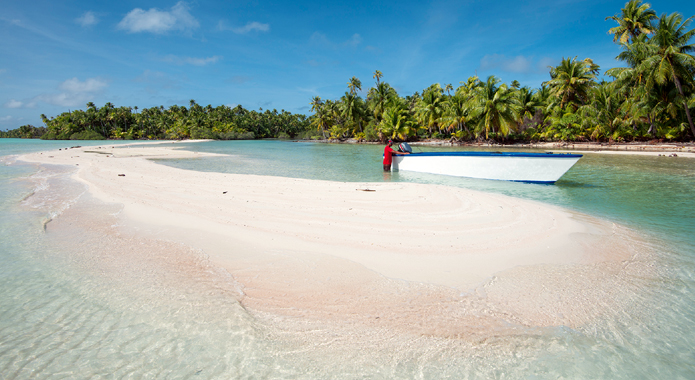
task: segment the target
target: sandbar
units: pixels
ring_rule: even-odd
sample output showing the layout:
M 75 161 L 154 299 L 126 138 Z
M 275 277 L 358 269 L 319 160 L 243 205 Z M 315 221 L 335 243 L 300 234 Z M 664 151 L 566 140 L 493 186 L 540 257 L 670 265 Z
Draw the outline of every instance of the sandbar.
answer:
M 172 143 L 139 143 L 130 145 L 73 148 L 22 155 L 19 160 L 44 164 L 70 165 L 77 168 L 72 178 L 85 184 L 91 194 L 102 201 L 123 205 L 118 228 L 156 239 L 179 242 L 204 251 L 212 263 L 228 272 L 240 285 L 239 303 L 260 318 L 284 318 L 288 320 L 361 325 L 435 336 L 464 337 L 512 333 L 520 328 L 563 326 L 577 327 L 629 303 L 620 296 L 620 289 L 636 273 L 648 270 L 636 258 L 635 245 L 640 238 L 623 226 L 545 204 L 459 188 L 411 183 L 359 183 L 188 171 L 157 164 L 151 158 L 197 158 L 211 154 L 180 150 Z

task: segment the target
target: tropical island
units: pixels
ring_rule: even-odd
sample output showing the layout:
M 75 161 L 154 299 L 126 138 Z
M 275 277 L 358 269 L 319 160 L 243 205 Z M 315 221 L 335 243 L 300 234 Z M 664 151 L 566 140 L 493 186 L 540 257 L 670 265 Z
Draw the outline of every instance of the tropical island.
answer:
M 680 13 L 658 15 L 651 5 L 638 0 L 630 0 L 620 12 L 607 18 L 615 21 L 618 25 L 608 31 L 622 50 L 616 58 L 625 65 L 605 70 L 603 74 L 611 80 L 598 79 L 602 69 L 589 58 L 565 57 L 556 67 L 549 67 L 549 79 L 536 89 L 522 86 L 515 80 L 508 84 L 493 75 L 483 79 L 473 76 L 458 85 L 436 83 L 413 95 L 400 96 L 378 69 L 373 74 L 374 86 L 366 90 L 366 97 L 359 96 L 364 86 L 358 78 L 352 77 L 347 84 L 349 88 L 341 98 L 332 100 L 315 97 L 310 101 L 312 116 L 274 110 L 247 110 L 240 106 L 202 106 L 191 100 L 189 106 L 153 107 L 138 111 L 138 107 L 116 107 L 110 102 L 100 107 L 89 101 L 86 109 L 65 112 L 55 117 L 40 115 L 46 127 L 24 126 L 0 133 L 0 137 L 56 139 L 217 139 L 221 140 L 275 138 L 338 140 L 353 139 L 360 142 L 383 141 L 388 138 L 406 141 L 437 139 L 460 143 L 471 142 L 607 142 L 612 143 L 658 141 L 680 142 L 693 141 L 695 133 L 692 115 L 695 111 L 695 45 L 691 43 L 695 30 L 689 28 L 694 17 L 685 19 Z

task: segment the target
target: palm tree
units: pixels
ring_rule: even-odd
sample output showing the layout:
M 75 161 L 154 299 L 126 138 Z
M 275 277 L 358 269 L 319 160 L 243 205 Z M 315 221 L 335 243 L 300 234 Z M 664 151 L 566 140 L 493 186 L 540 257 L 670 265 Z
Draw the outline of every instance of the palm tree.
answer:
M 597 139 L 602 135 L 607 137 L 611 141 L 615 138 L 614 133 L 621 124 L 624 118 L 622 118 L 620 93 L 615 90 L 615 83 L 604 83 L 592 89 L 592 93 L 591 102 L 584 107 L 583 110 L 586 116 L 585 121 L 591 121 L 595 126 L 594 130 L 591 137 Z
M 379 85 L 380 81 L 380 80 L 383 76 L 383 74 L 378 70 L 376 70 L 373 76 L 374 80 L 375 78 L 376 80 L 377 87 Z
M 563 141 L 576 140 L 579 136 L 582 130 L 581 122 L 582 120 L 581 116 L 571 108 L 563 109 L 557 107 L 556 112 L 548 118 L 550 124 L 548 127 L 540 136 L 546 139 Z
M 441 120 L 441 126 L 448 131 L 452 131 L 453 130 L 469 132 L 466 123 L 468 119 L 469 112 L 468 103 L 469 98 L 462 94 L 457 93 L 445 100 L 445 110 Z
M 469 102 L 471 117 L 477 120 L 477 135 L 484 131 L 487 140 L 490 132 L 500 132 L 504 137 L 516 128 L 516 121 L 518 118 L 518 105 L 513 92 L 504 84 L 498 87 L 499 79 L 494 76 L 489 76 L 487 80 L 473 90 L 474 95 Z
M 477 76 L 472 76 L 467 79 L 467 81 L 463 82 L 464 81 L 459 82 L 461 86 L 460 85 L 457 89 L 457 93 L 463 92 L 468 93 L 472 92 L 473 89 L 480 86 L 481 82 Z
M 560 99 L 560 107 L 564 109 L 566 106 L 571 105 L 576 110 L 579 106 L 587 103 L 589 94 L 589 89 L 593 86 L 598 70 L 598 66 L 593 63 L 589 58 L 579 62 L 575 56 L 573 59 L 563 58 L 560 64 L 556 67 L 550 67 L 550 72 L 551 80 L 543 83 L 543 85 L 548 85 L 552 95 Z
M 686 29 L 694 17 L 684 20 L 680 14 L 674 13 L 670 15 L 662 15 L 654 35 L 644 46 L 650 56 L 640 64 L 639 71 L 645 72 L 645 85 L 648 90 L 657 85 L 664 85 L 668 83 L 673 83 L 678 91 L 693 136 L 695 136 L 695 129 L 689 109 L 688 98 L 692 93 L 695 82 L 693 75 L 695 71 L 695 58 L 690 53 L 695 51 L 695 45 L 688 43 L 695 33 L 695 29 L 686 32 Z M 685 95 L 684 86 L 691 94 Z
M 457 139 L 461 139 L 465 136 L 469 136 L 469 131 L 467 123 L 470 119 L 470 109 L 469 102 L 473 95 L 473 90 L 482 84 L 476 75 L 468 78 L 465 82 L 460 82 L 461 86 L 458 87 L 454 95 L 445 100 L 444 105 L 444 112 L 441 119 L 441 127 L 449 131 L 456 130 L 455 134 Z M 447 84 L 447 87 L 452 86 Z
M 442 87 L 438 84 L 434 84 L 424 91 L 416 106 L 415 110 L 416 118 L 420 124 L 428 128 L 430 135 L 433 129 L 437 128 L 441 120 L 440 120 L 444 112 L 444 101 Z
M 417 126 L 409 111 L 406 103 L 399 99 L 394 99 L 389 105 L 384 112 L 383 117 L 379 125 L 379 132 L 382 139 L 386 137 L 403 140 L 407 140 L 410 136 L 414 135 L 417 129 Z
M 643 85 L 636 88 L 633 92 L 633 96 L 626 100 L 625 104 L 629 107 L 630 117 L 633 124 L 641 123 L 646 121 L 649 127 L 645 134 L 655 138 L 663 118 L 668 117 L 675 118 L 677 111 L 667 92 L 662 89 L 655 91 L 649 91 Z
M 386 82 L 381 82 L 369 90 L 367 97 L 367 102 L 369 107 L 372 111 L 374 117 L 378 123 L 380 121 L 386 105 L 391 99 L 398 96 L 395 90 Z
M 321 96 L 314 96 L 310 104 L 312 106 L 311 109 L 312 112 L 317 113 L 320 109 L 323 104 L 323 102 L 320 97 Z
M 351 94 L 356 95 L 358 90 L 361 91 L 361 81 L 357 78 L 353 76 L 349 81 L 347 84 Z
M 351 93 L 346 92 L 344 96 L 341 99 L 341 115 L 346 122 L 353 126 L 357 126 L 360 132 L 362 132 L 362 121 L 365 107 L 361 97 L 355 95 Z
M 533 126 L 540 124 L 542 121 L 535 118 L 539 110 L 543 109 L 543 104 L 536 92 L 525 86 L 513 92 L 519 107 L 517 124 L 518 128 L 522 131 L 529 127 L 529 124 L 536 124 Z
M 617 22 L 618 26 L 610 29 L 608 33 L 614 35 L 614 42 L 618 41 L 622 44 L 627 44 L 628 41 L 633 42 L 642 34 L 650 34 L 654 32 L 652 21 L 657 18 L 655 11 L 649 8 L 652 6 L 648 3 L 642 4 L 642 0 L 630 0 L 621 11 L 621 13 L 613 16 L 606 17 L 606 20 L 611 19 Z

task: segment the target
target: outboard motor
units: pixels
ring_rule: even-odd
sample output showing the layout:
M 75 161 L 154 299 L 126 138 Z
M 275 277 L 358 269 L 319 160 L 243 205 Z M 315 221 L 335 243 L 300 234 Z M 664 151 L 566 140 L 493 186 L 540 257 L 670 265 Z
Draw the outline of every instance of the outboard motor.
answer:
M 398 145 L 399 151 L 403 152 L 412 153 L 412 149 L 409 144 L 408 144 L 405 142 L 401 143 Z

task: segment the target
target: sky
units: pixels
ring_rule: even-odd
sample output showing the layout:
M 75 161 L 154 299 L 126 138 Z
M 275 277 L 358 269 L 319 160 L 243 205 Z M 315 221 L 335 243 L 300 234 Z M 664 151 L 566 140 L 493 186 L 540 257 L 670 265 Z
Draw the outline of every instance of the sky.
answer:
M 536 88 L 549 79 L 548 66 L 559 64 L 563 57 L 590 58 L 603 69 L 622 66 L 615 58 L 621 50 L 607 31 L 617 24 L 604 18 L 619 13 L 626 0 L 490 1 L 228 1 L 126 0 L 105 2 L 45 0 L 0 0 L 0 130 L 13 129 L 26 124 L 42 126 L 40 115 L 54 116 L 70 110 L 86 109 L 86 102 L 143 108 L 189 104 L 191 99 L 202 105 L 241 105 L 247 109 L 274 109 L 309 115 L 311 98 L 338 99 L 348 90 L 347 83 L 353 75 L 361 80 L 363 98 L 374 83 L 374 71 L 382 71 L 383 79 L 405 97 L 437 83 L 457 87 L 474 74 L 484 79 L 493 74 L 507 84 L 516 79 L 523 85 Z M 695 15 L 695 1 L 651 1 L 656 14 L 678 12 L 687 17 Z

